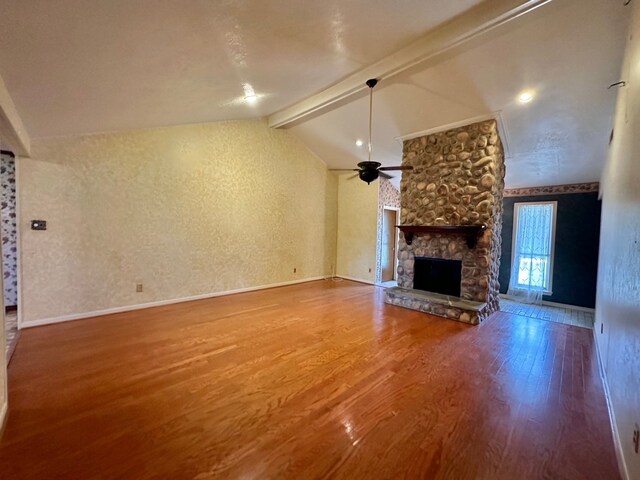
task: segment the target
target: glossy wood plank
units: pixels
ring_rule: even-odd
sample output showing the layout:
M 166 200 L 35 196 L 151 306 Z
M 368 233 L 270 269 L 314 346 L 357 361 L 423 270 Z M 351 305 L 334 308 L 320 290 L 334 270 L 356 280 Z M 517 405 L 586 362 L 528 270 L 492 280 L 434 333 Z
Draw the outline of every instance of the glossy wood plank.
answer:
M 351 282 L 322 281 L 24 330 L 9 369 L 10 413 L 0 448 L 0 479 L 108 479 L 309 478 L 542 479 L 619 479 L 593 340 L 589 330 L 500 312 L 476 328 L 382 303 L 382 289 Z

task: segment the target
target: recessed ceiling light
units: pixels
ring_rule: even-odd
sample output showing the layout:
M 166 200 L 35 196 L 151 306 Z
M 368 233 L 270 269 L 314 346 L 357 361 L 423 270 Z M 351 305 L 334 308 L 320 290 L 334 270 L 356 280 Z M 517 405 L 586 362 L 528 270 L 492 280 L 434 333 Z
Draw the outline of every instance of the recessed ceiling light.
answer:
M 257 102 L 258 98 L 253 88 L 250 84 L 246 83 L 243 84 L 244 95 L 244 99 L 246 103 L 253 104 Z
M 363 146 L 363 141 L 359 139 L 357 141 L 356 139 L 356 143 L 355 141 L 356 146 L 361 147 Z
M 518 101 L 521 103 L 528 103 L 532 101 L 534 97 L 533 93 L 529 91 L 526 91 L 521 93 L 518 97 Z

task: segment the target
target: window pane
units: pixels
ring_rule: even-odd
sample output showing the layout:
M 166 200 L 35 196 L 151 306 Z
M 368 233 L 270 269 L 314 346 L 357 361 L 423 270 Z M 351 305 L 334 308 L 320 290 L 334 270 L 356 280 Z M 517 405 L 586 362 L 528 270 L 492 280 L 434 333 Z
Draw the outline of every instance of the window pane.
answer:
M 519 265 L 518 283 L 520 286 L 527 287 L 529 286 L 534 288 L 543 289 L 548 289 L 548 259 L 544 257 L 538 257 L 522 258 L 521 256 Z
M 516 209 L 517 221 L 514 256 L 515 280 L 518 287 L 533 290 L 549 290 L 551 274 L 551 258 L 553 231 L 554 204 L 519 204 Z

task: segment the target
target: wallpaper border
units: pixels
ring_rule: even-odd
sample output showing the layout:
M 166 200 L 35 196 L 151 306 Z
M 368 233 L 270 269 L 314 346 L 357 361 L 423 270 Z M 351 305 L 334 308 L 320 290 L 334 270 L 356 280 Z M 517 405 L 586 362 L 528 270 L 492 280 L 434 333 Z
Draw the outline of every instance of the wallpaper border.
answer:
M 547 186 L 510 189 L 504 189 L 504 197 L 535 196 L 539 195 L 562 194 L 589 193 L 599 191 L 599 182 L 592 182 L 588 183 L 583 183 Z

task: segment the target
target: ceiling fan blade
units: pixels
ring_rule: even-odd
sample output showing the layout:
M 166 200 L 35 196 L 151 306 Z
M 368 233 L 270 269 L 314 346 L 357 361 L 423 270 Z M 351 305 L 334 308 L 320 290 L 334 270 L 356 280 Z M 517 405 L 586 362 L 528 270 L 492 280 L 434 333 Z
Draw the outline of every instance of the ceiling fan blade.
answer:
M 359 177 L 359 174 L 357 174 L 347 177 L 347 180 L 351 180 Z
M 377 170 L 382 171 L 390 171 L 409 170 L 413 170 L 413 166 L 397 166 L 393 167 L 381 167 Z
M 333 172 L 344 171 L 359 171 L 359 169 L 329 169 L 329 171 L 335 171 Z
M 379 175 L 384 178 L 389 179 L 393 178 L 392 176 L 384 172 L 379 172 Z

